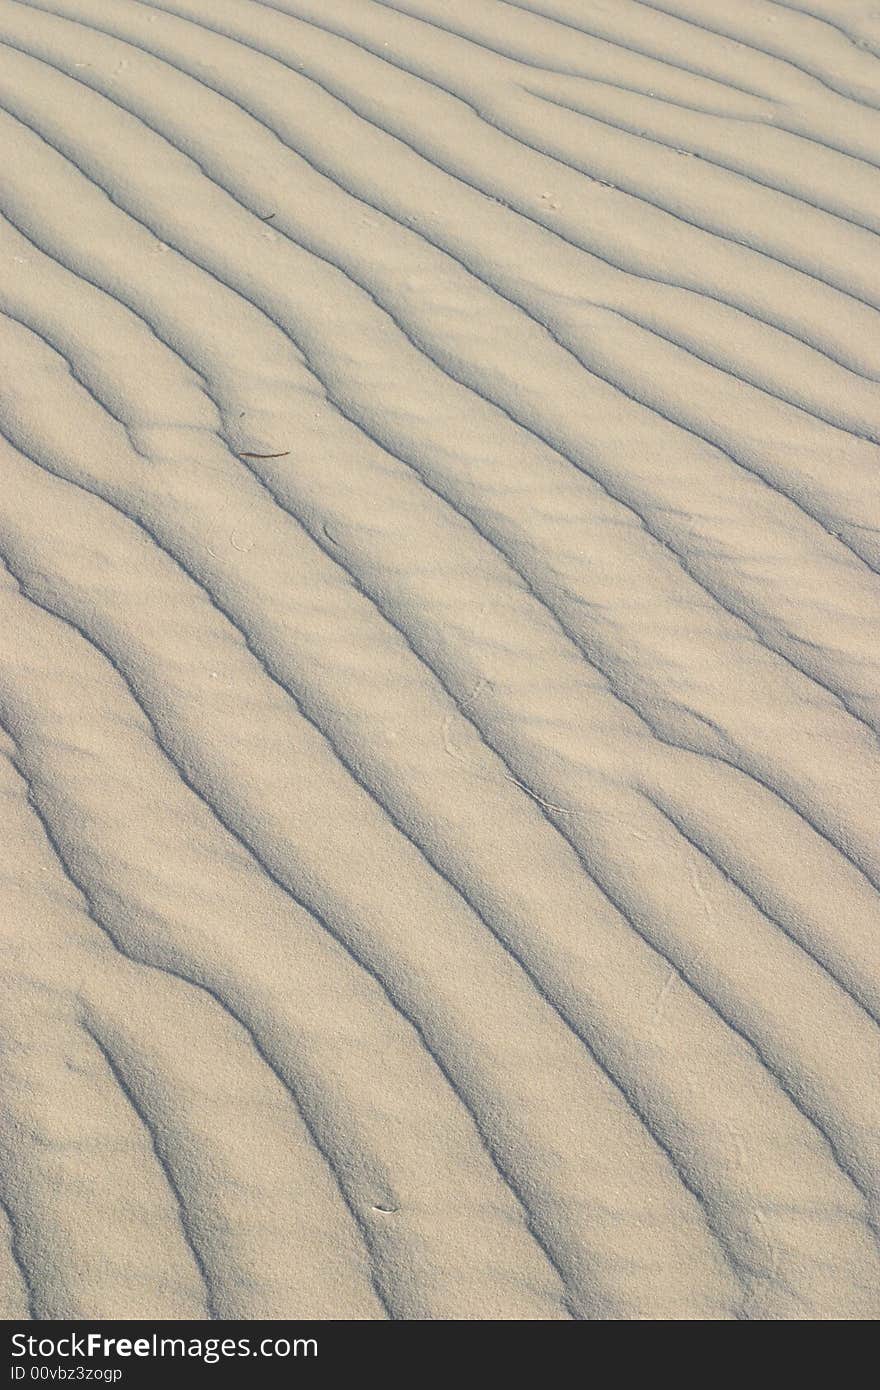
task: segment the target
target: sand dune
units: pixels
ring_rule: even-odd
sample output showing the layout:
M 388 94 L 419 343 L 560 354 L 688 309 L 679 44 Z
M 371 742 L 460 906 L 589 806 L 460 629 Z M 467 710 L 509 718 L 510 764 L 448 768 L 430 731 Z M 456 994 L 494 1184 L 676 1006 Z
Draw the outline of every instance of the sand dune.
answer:
M 136 0 L 0 0 L 0 469 L 0 794 L 3 804 L 0 1199 L 0 1313 L 9 1318 L 872 1319 L 880 1315 L 880 256 L 880 16 L 854 0 Z

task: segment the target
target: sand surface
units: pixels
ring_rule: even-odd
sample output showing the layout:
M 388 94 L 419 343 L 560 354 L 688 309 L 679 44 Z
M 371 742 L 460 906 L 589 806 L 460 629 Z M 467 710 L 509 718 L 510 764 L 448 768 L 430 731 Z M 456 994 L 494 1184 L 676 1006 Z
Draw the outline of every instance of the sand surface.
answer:
M 0 0 L 0 932 L 0 1314 L 9 1318 L 872 1319 L 880 1315 L 880 74 L 880 5 L 856 0 Z

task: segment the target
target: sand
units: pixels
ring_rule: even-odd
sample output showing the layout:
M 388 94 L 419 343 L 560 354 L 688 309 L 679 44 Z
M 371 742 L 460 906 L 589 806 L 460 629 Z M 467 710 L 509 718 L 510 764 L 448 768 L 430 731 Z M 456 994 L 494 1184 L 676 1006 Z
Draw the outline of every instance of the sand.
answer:
M 0 734 L 2 986 L 0 990 L 0 1316 L 75 1319 L 848 1320 L 880 1315 L 880 331 L 880 10 L 856 0 L 0 0 Z

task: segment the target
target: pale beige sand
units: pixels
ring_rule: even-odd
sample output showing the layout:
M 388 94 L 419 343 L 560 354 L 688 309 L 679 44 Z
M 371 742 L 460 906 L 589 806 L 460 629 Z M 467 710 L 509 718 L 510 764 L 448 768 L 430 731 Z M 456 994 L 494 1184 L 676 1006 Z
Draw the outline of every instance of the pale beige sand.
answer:
M 864 1319 L 880 1313 L 880 449 L 880 9 L 849 0 L 0 0 L 0 788 L 4 964 L 0 1012 L 0 1312 L 9 1318 Z

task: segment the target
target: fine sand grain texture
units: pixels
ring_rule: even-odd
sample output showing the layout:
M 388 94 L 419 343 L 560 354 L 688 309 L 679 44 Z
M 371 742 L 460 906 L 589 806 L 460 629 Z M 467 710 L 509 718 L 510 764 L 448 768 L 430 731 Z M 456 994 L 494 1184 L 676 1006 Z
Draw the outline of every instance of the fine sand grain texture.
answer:
M 877 1319 L 880 1299 L 880 3 L 850 0 L 0 0 L 0 932 L 0 1315 L 10 1318 L 645 1319 Z

